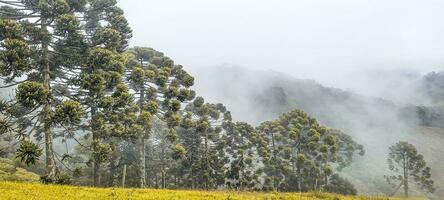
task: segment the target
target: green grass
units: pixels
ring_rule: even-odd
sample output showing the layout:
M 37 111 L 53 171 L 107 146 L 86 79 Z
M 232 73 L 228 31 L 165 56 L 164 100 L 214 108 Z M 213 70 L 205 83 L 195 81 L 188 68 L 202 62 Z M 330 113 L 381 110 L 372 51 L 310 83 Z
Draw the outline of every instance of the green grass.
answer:
M 184 199 L 195 200 L 279 200 L 401 200 L 397 198 L 377 197 L 343 196 L 334 194 L 320 193 L 281 193 L 273 192 L 269 193 L 247 192 L 221 191 L 201 191 L 179 190 L 136 189 L 108 188 L 98 188 L 54 185 L 45 185 L 37 183 L 26 183 L 0 182 L 0 199 L 5 200 L 19 200 L 23 199 L 42 200 L 104 200 L 108 199 L 115 200 L 180 200 Z

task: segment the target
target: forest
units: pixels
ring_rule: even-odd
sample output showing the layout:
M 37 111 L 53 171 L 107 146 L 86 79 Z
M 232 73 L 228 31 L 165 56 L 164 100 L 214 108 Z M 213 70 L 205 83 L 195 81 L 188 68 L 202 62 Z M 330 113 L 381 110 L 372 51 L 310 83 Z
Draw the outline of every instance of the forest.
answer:
M 131 46 L 132 30 L 116 0 L 0 0 L 0 86 L 1 90 L 0 109 L 0 170 L 0 181 L 32 181 L 50 185 L 70 185 L 109 188 L 115 187 L 220 191 L 293 192 L 325 192 L 346 195 L 356 195 L 360 193 L 349 176 L 343 177 L 343 171 L 351 167 L 356 161 L 367 156 L 366 146 L 345 130 L 322 123 L 313 116 L 316 112 L 306 112 L 299 107 L 283 106 L 273 118 L 269 118 L 256 124 L 235 120 L 229 106 L 204 99 L 194 87 L 196 80 L 187 69 L 162 52 L 150 47 Z M 436 191 L 429 162 L 410 141 L 398 141 L 386 149 L 384 167 L 390 172 L 383 177 L 392 186 L 386 196 L 409 196 L 410 190 L 421 191 L 431 198 Z M 411 106 L 400 109 L 399 114 L 419 119 L 422 125 L 442 125 L 440 110 L 422 106 Z M 287 104 L 284 88 L 275 87 L 265 93 L 273 100 L 257 98 L 262 106 L 258 110 Z M 14 174 L 18 167 L 29 175 L 24 178 Z M 439 89 L 434 89 L 434 97 L 440 98 Z M 427 81 L 439 75 L 429 74 Z M 3 166 L 13 167 L 12 171 Z

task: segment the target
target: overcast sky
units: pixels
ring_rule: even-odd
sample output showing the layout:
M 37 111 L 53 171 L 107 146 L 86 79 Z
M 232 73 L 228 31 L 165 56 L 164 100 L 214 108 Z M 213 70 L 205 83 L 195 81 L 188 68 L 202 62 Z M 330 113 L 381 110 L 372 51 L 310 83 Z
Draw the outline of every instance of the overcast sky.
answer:
M 444 1 L 439 0 L 232 0 L 118 0 L 120 5 L 124 10 L 134 32 L 131 44 L 139 46 L 149 46 L 162 51 L 179 63 L 189 68 L 215 66 L 226 63 L 254 69 L 279 71 L 300 78 L 314 79 L 326 85 L 346 88 L 357 89 L 364 84 L 360 72 L 383 69 L 390 70 L 400 68 L 405 68 L 420 72 L 441 69 L 444 65 Z

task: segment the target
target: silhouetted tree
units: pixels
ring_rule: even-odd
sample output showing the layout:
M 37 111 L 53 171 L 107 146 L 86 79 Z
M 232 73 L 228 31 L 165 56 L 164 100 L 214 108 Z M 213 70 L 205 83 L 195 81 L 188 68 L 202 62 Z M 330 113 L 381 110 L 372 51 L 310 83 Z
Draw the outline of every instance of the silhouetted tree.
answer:
M 431 178 L 431 168 L 427 166 L 425 161 L 423 155 L 419 154 L 417 150 L 413 145 L 406 142 L 401 141 L 394 145 L 389 148 L 388 165 L 390 170 L 397 174 L 386 176 L 387 181 L 391 183 L 394 181 L 399 181 L 400 184 L 396 190 L 397 190 L 402 186 L 404 190 L 404 195 L 408 197 L 410 188 L 409 183 L 415 183 L 422 189 L 428 192 L 433 193 L 435 190 L 434 186 L 434 182 Z

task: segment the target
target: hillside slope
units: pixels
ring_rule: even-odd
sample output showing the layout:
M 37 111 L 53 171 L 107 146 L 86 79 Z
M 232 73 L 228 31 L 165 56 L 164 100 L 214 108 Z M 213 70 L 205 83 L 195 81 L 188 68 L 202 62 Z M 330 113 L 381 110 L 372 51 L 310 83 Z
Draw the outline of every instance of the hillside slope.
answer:
M 13 161 L 8 159 L 2 158 L 0 158 L 0 181 L 5 181 L 26 182 L 36 182 L 40 180 L 40 176 L 34 173 L 30 172 L 25 169 L 18 167 L 16 167 Z
M 444 170 L 444 163 L 441 158 L 444 153 L 444 149 L 440 148 L 440 144 L 444 143 L 444 130 L 437 128 L 434 135 L 419 126 L 420 124 L 414 113 L 404 113 L 400 117 L 400 111 L 404 110 L 404 105 L 398 105 L 393 102 L 378 98 L 366 97 L 352 92 L 334 88 L 325 87 L 311 80 L 300 80 L 282 74 L 271 72 L 261 72 L 235 67 L 220 67 L 216 68 L 203 68 L 192 71 L 196 78 L 196 92 L 211 101 L 225 104 L 231 111 L 235 120 L 245 121 L 257 125 L 264 121 L 273 119 L 283 113 L 295 108 L 302 109 L 318 119 L 322 124 L 343 130 L 365 146 L 367 153 L 364 157 L 359 157 L 352 166 L 344 170 L 344 175 L 354 182 L 361 194 L 381 194 L 390 193 L 392 189 L 387 185 L 383 176 L 389 174 L 386 159 L 388 147 L 401 140 L 407 141 L 417 145 L 418 150 L 424 153 L 425 158 L 430 162 L 434 171 L 433 175 L 437 182 L 437 189 L 436 196 L 444 196 L 442 173 L 437 173 Z M 423 195 L 419 190 L 416 194 Z

